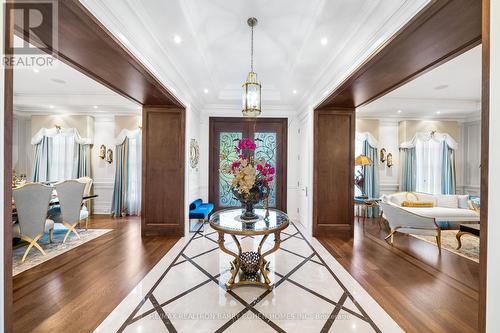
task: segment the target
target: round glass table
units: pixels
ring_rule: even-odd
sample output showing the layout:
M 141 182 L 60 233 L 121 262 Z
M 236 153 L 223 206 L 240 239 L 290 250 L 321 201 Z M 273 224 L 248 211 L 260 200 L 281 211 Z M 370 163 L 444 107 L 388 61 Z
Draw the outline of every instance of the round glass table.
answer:
M 269 262 L 265 260 L 265 257 L 278 250 L 281 242 L 280 234 L 289 224 L 289 218 L 285 213 L 275 209 L 256 209 L 255 213 L 260 217 L 251 223 L 243 221 L 238 217 L 242 214 L 242 209 L 226 209 L 214 213 L 210 218 L 210 225 L 218 234 L 218 245 L 222 251 L 234 257 L 231 262 L 231 276 L 226 285 L 228 290 L 244 285 L 254 285 L 269 289 L 273 288 L 267 273 L 269 266 Z M 240 242 L 236 236 L 263 236 L 256 251 L 243 252 Z M 230 235 L 238 248 L 238 253 L 233 252 L 226 247 L 224 241 L 225 234 Z M 262 254 L 263 246 L 270 234 L 274 234 L 274 246 Z

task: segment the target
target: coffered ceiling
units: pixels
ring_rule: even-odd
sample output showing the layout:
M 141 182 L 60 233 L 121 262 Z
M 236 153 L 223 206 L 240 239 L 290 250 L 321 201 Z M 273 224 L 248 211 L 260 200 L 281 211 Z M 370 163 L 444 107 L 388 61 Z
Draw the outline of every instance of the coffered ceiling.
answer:
M 317 104 L 358 65 L 418 12 L 429 0 L 256 0 L 252 1 L 242 0 L 127 0 L 117 1 L 95 0 L 80 0 L 84 5 L 181 100 L 187 105 L 201 109 L 215 105 L 234 106 L 236 112 L 240 108 L 241 87 L 249 68 L 250 31 L 246 23 L 247 18 L 253 16 L 259 19 L 255 32 L 255 67 L 263 86 L 263 111 L 268 106 L 289 106 L 298 111 Z

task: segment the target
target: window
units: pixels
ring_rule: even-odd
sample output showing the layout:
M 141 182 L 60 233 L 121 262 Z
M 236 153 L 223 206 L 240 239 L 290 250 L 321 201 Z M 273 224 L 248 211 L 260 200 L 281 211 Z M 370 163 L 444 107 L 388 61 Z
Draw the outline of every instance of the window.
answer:
M 140 215 L 141 199 L 141 152 L 140 143 L 141 145 L 140 135 L 135 137 L 129 137 L 129 149 L 127 159 L 128 157 L 127 166 L 128 164 L 127 177 L 127 182 L 125 192 L 125 201 L 128 206 L 128 213 L 131 215 Z
M 426 141 L 416 141 L 416 159 L 417 163 L 416 178 L 416 191 L 421 192 L 436 194 L 440 194 L 442 189 L 441 184 L 443 155 L 442 157 L 443 143 L 433 139 Z
M 50 167 L 48 173 L 49 177 L 48 181 L 61 181 L 73 178 L 75 151 L 75 139 L 74 135 L 66 135 L 59 133 L 51 138 L 52 140 L 52 151 L 49 150 Z

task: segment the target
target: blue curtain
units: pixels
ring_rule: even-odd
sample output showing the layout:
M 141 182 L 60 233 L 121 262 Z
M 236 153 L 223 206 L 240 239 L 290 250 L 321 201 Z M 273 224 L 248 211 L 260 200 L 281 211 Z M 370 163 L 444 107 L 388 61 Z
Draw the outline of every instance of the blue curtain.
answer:
M 40 143 L 36 144 L 35 147 L 34 165 L 33 174 L 33 182 L 44 182 L 49 181 L 50 163 L 50 158 L 52 151 L 52 144 L 53 140 L 49 137 L 43 137 Z
M 365 194 L 370 198 L 379 198 L 380 195 L 379 190 L 379 172 L 378 157 L 378 153 L 377 149 L 369 145 L 368 141 L 366 139 L 363 144 L 363 155 L 367 156 L 372 162 L 372 164 L 364 167 L 364 176 L 365 180 L 364 189 Z M 378 216 L 378 208 L 368 208 L 367 213 L 367 217 L 374 217 Z
M 450 148 L 446 142 L 443 142 L 443 158 L 442 181 L 442 194 L 456 194 L 456 181 L 455 160 L 455 155 L 454 150 Z
M 401 177 L 401 191 L 407 192 L 411 192 L 416 191 L 416 148 L 414 147 L 412 148 L 406 148 L 400 149 L 401 153 L 402 164 Z
M 75 142 L 74 163 L 73 176 L 74 178 L 87 177 L 91 176 L 90 172 L 91 166 L 90 168 L 91 149 L 90 145 L 86 144 L 85 145 L 81 144 Z
M 129 139 L 125 138 L 124 142 L 121 144 L 116 146 L 115 153 L 115 176 L 113 196 L 112 202 L 111 215 L 115 217 L 119 217 L 127 215 L 127 211 L 125 201 L 126 190 L 127 180 L 127 173 L 128 151 Z

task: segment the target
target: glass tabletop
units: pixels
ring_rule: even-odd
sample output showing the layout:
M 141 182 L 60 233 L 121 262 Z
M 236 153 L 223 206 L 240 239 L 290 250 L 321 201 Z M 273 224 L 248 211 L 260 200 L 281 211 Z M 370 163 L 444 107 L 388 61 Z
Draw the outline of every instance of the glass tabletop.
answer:
M 216 230 L 231 234 L 243 234 L 260 235 L 273 233 L 285 229 L 289 224 L 289 218 L 285 213 L 276 209 L 255 209 L 255 213 L 260 217 L 256 222 L 250 223 L 241 221 L 239 218 L 242 213 L 242 209 L 224 209 L 213 214 L 210 218 L 210 225 Z M 268 216 L 265 215 L 268 211 Z

